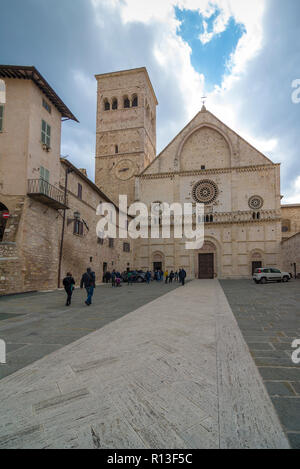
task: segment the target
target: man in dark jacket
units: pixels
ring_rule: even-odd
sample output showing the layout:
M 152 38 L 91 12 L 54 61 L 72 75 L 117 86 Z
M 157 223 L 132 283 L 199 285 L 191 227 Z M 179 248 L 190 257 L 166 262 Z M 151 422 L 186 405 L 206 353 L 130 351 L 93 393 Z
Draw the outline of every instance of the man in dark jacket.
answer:
M 182 268 L 181 270 L 180 268 L 179 275 L 179 279 L 183 287 L 185 284 L 185 279 L 187 275 L 185 270 Z
M 66 306 L 69 306 L 71 303 L 71 299 L 75 283 L 75 281 L 70 272 L 68 272 L 63 280 L 63 283 L 65 290 L 67 294 L 67 299 Z
M 87 268 L 87 272 L 83 274 L 81 279 L 80 288 L 84 288 L 82 287 L 84 286 L 87 292 L 87 298 L 85 302 L 87 306 L 91 305 L 92 301 L 93 292 L 94 292 L 96 278 L 95 277 L 95 272 L 91 272 L 91 268 Z

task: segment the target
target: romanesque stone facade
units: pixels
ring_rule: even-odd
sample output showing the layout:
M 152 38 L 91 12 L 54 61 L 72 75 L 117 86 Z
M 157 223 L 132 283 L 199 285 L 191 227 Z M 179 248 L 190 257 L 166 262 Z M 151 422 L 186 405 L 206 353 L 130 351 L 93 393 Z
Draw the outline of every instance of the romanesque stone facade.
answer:
M 136 257 L 139 269 L 152 269 L 159 266 L 170 271 L 184 266 L 190 278 L 221 278 L 250 277 L 254 268 L 260 265 L 281 266 L 281 214 L 280 167 L 254 148 L 203 107 L 201 112 L 173 139 L 160 155 L 147 161 L 144 156 L 146 146 L 140 138 L 140 147 L 131 133 L 134 121 L 146 133 L 147 122 L 145 110 L 150 102 L 148 75 L 143 68 L 97 76 L 98 84 L 97 140 L 96 161 L 96 183 L 108 192 L 113 179 L 114 200 L 120 194 L 128 194 L 129 200 L 144 201 L 150 210 L 152 202 L 189 202 L 193 203 L 200 202 L 205 204 L 205 245 L 198 252 L 185 250 L 185 239 L 176 239 L 171 235 L 170 239 L 145 239 L 136 241 Z M 123 97 L 126 90 L 136 86 L 137 81 L 141 86 L 132 90 L 139 99 L 135 117 L 131 114 L 132 108 L 125 108 Z M 126 141 L 126 154 L 120 153 L 112 155 L 113 135 L 118 135 L 119 141 Z M 127 156 L 133 161 L 133 150 L 140 151 L 139 156 L 134 161 L 141 163 L 132 171 Z M 151 121 L 155 122 L 155 100 L 150 108 Z M 116 111 L 116 98 L 121 105 L 122 109 Z
M 137 191 L 138 198 L 149 205 L 156 201 L 172 203 L 199 202 L 205 204 L 205 245 L 198 252 L 185 250 L 185 240 L 172 240 L 140 242 L 140 258 L 142 267 L 154 265 L 155 259 L 160 253 L 164 269 L 176 270 L 182 266 L 187 270 L 189 278 L 231 278 L 250 277 L 254 268 L 260 265 L 280 266 L 281 219 L 280 206 L 280 167 L 261 154 L 225 125 L 203 107 L 201 112 L 193 119 L 138 178 Z

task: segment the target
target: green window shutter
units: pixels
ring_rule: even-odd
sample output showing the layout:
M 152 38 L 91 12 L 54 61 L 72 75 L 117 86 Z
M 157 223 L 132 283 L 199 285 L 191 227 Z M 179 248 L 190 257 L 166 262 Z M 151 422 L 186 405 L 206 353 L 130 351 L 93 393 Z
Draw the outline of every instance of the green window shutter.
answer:
M 50 146 L 50 141 L 51 133 L 51 129 L 50 125 L 47 124 L 47 134 L 46 143 L 49 148 Z
M 46 124 L 44 120 L 42 120 L 41 138 L 42 143 L 46 143 L 45 134 L 46 128 Z
M 51 126 L 47 124 L 44 120 L 42 120 L 41 137 L 41 141 L 49 147 L 50 147 L 51 128 Z

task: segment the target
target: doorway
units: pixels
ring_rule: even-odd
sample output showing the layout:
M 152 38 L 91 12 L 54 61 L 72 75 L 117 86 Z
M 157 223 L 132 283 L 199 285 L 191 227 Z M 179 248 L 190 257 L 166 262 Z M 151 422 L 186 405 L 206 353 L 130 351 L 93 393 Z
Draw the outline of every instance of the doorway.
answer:
M 198 278 L 201 279 L 214 279 L 214 255 L 213 253 L 210 253 L 206 254 L 199 254 L 198 261 Z
M 9 214 L 9 212 L 7 208 L 4 204 L 0 203 L 0 242 L 2 242 L 3 241 L 6 225 Z
M 154 262 L 153 264 L 153 268 L 154 272 L 157 270 L 162 270 L 162 262 Z
M 255 270 L 262 267 L 262 262 L 260 261 L 253 261 L 252 264 L 252 275 L 254 274 Z

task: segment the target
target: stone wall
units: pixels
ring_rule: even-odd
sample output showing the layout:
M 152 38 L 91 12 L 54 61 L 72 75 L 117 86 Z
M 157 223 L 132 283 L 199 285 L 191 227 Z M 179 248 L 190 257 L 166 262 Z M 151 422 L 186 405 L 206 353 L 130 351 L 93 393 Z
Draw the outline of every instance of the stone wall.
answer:
M 0 296 L 4 294 L 10 293 L 14 293 L 18 292 L 23 291 L 22 270 L 22 264 L 16 243 L 12 242 L 2 242 L 0 245 Z
M 142 68 L 133 70 L 100 75 L 96 76 L 98 84 L 97 99 L 96 161 L 95 166 L 95 184 L 104 191 L 117 204 L 119 194 L 126 194 L 130 205 L 134 200 L 134 175 L 139 174 L 156 156 L 156 106 L 157 102 L 146 70 Z M 132 107 L 132 98 L 135 94 L 138 98 L 138 107 Z M 128 97 L 131 104 L 129 108 L 124 108 L 124 97 Z M 118 109 L 112 109 L 112 99 L 118 99 Z M 105 101 L 110 102 L 110 110 L 105 110 Z M 118 167 L 124 162 L 129 163 L 124 167 Z M 119 153 L 114 150 L 117 144 Z M 120 168 L 125 172 L 119 172 Z
M 281 246 L 282 252 L 282 268 L 284 271 L 292 273 L 294 276 L 295 270 L 294 264 L 296 264 L 296 275 L 300 274 L 300 233 L 297 234 L 288 239 L 283 241 Z
M 296 204 L 292 205 L 281 205 L 282 226 L 287 228 L 287 231 L 284 229 L 282 233 L 282 238 L 287 239 L 291 237 L 300 232 L 300 204 Z
M 261 261 L 262 265 L 281 268 L 280 243 L 281 220 L 274 220 L 234 224 L 211 223 L 205 224 L 205 242 L 213 246 L 215 278 L 250 278 L 252 274 L 252 262 Z M 203 251 L 187 250 L 185 244 L 188 239 L 174 239 L 172 231 L 170 239 L 158 239 L 138 240 L 136 251 L 139 267 L 144 270 L 149 269 L 153 270 L 153 265 L 159 253 L 164 269 L 175 270 L 184 267 L 189 278 L 193 279 L 198 277 L 198 254 Z
M 20 230 L 19 228 L 23 211 L 24 201 L 25 197 L 1 195 L 0 201 L 9 209 L 10 216 L 6 223 L 4 235 L 2 242 L 0 242 L 0 295 L 7 293 L 13 293 L 23 291 L 23 262 L 20 251 L 18 248 L 20 237 Z
M 110 247 L 108 239 L 103 240 L 103 244 L 100 244 L 97 236 L 96 227 L 100 217 L 96 215 L 96 210 L 98 205 L 103 199 L 97 190 L 97 188 L 92 186 L 76 172 L 72 172 L 68 177 L 68 204 L 69 208 L 66 212 L 66 218 L 65 233 L 62 266 L 62 278 L 69 271 L 71 271 L 78 286 L 82 275 L 85 272 L 87 267 L 91 267 L 95 272 L 98 283 L 102 282 L 104 262 L 107 264 L 107 270 L 113 271 L 113 269 L 124 271 L 128 267 L 132 267 L 133 259 L 133 241 L 126 239 L 122 240 L 116 239 L 113 240 L 113 247 Z M 83 235 L 74 234 L 74 212 L 80 212 L 80 219 L 83 223 Z M 123 242 L 129 242 L 131 249 L 129 253 L 123 252 Z M 82 200 L 78 196 L 78 183 L 82 184 Z M 64 182 L 65 166 L 62 163 L 61 182 Z

